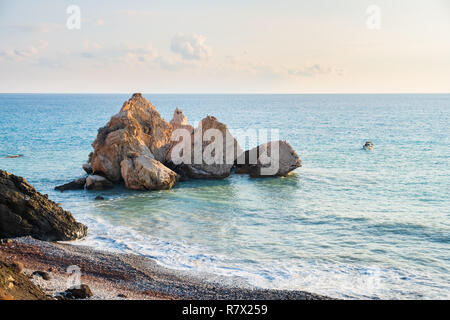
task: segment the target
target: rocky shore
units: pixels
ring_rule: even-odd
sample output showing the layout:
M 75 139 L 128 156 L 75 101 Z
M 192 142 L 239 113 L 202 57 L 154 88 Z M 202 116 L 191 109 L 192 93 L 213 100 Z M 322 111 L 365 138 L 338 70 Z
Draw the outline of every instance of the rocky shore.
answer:
M 151 259 L 141 256 L 126 254 L 119 254 L 100 251 L 87 247 L 62 243 L 45 242 L 26 237 L 14 239 L 0 245 L 0 259 L 8 263 L 19 261 L 24 265 L 23 274 L 29 276 L 31 280 L 42 292 L 34 298 L 58 299 L 67 289 L 71 274 L 67 271 L 70 266 L 78 266 L 81 273 L 81 281 L 89 286 L 93 295 L 87 299 L 209 299 L 225 299 L 238 300 L 243 299 L 268 300 L 272 299 L 295 300 L 330 299 L 324 296 L 301 291 L 276 290 L 262 289 L 247 286 L 238 279 L 234 279 L 237 285 L 229 285 L 230 279 L 222 279 L 210 274 L 195 275 L 168 269 L 161 266 Z M 44 280 L 41 276 L 31 276 L 35 270 L 45 270 L 49 275 L 51 280 Z M 17 300 L 22 296 L 15 296 Z
M 0 170 L 0 299 L 143 299 L 326 299 L 321 296 L 299 291 L 267 290 L 249 287 L 243 281 L 233 286 L 214 275 L 192 275 L 163 268 L 150 259 L 134 255 L 116 254 L 98 251 L 91 248 L 54 242 L 81 239 L 87 235 L 88 228 L 75 220 L 71 213 L 39 192 L 22 177 Z M 176 183 L 191 179 L 224 179 L 232 173 L 248 174 L 252 177 L 284 176 L 301 166 L 301 161 L 294 149 L 285 141 L 271 141 L 244 152 L 225 124 L 212 116 L 206 116 L 196 129 L 190 125 L 183 111 L 177 108 L 170 122 L 166 122 L 152 104 L 138 92 L 124 103 L 119 113 L 113 116 L 105 126 L 99 129 L 88 163 L 81 165 L 87 175 L 55 188 L 60 191 L 76 189 L 101 190 L 124 184 L 126 188 L 137 190 L 163 190 L 172 188 Z M 80 277 L 76 283 L 68 283 L 77 273 Z

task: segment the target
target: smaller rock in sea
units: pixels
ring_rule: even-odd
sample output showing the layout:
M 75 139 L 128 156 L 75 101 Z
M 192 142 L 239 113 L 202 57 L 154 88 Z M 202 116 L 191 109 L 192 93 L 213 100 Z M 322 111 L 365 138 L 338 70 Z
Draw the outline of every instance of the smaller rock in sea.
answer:
M 94 200 L 99 201 L 105 200 L 106 199 L 102 196 L 98 195 L 99 196 L 96 196 Z
M 84 187 L 86 183 L 86 178 L 80 178 L 65 184 L 55 187 L 55 190 L 61 191 L 62 192 L 68 190 L 75 190 L 84 189 Z
M 101 176 L 97 175 L 93 175 L 86 178 L 86 188 L 89 190 L 102 190 L 112 188 L 114 187 L 113 183 L 107 179 Z
M 8 155 L 4 158 L 12 159 L 16 158 L 20 158 L 24 156 L 21 154 L 17 154 L 19 155 Z
M 75 299 L 83 299 L 91 297 L 93 295 L 91 290 L 90 290 L 89 286 L 85 284 L 82 284 L 79 286 L 68 289 L 65 291 L 66 297 L 69 297 Z
M 374 145 L 373 144 L 371 141 L 366 141 L 363 147 L 364 150 L 373 150 Z
M 93 172 L 93 171 L 92 167 L 90 163 L 86 163 L 82 165 L 83 170 L 88 174 L 92 174 Z

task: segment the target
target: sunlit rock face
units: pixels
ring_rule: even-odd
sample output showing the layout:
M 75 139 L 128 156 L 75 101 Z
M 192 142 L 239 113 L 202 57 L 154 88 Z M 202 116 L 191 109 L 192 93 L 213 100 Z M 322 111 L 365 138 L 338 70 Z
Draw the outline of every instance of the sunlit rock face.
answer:
M 121 172 L 125 185 L 128 189 L 139 190 L 157 190 L 170 189 L 175 184 L 177 177 L 176 173 L 165 166 L 160 162 L 148 156 L 141 156 L 134 158 L 129 158 L 121 162 Z
M 172 131 L 172 126 L 161 118 L 159 113 L 153 105 L 139 93 L 132 96 L 129 100 L 125 102 L 120 112 L 112 117 L 105 127 L 100 128 L 96 139 L 93 144 L 94 151 L 90 162 L 93 172 L 99 174 L 103 175 L 113 182 L 117 182 L 122 180 L 121 171 L 121 162 L 131 156 L 147 156 L 161 162 L 165 161 L 166 155 L 170 147 Z

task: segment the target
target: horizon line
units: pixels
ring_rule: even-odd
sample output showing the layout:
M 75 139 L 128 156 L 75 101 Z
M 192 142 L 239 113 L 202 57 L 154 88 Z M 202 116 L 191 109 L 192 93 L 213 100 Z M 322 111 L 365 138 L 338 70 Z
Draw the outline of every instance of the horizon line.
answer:
M 140 92 L 136 91 L 132 92 L 128 92 L 0 92 L 0 95 L 17 94 L 55 94 L 53 95 L 62 94 L 72 94 L 76 95 L 87 94 L 105 94 L 103 95 L 112 94 L 122 95 L 129 94 L 140 93 L 148 95 L 156 95 L 160 94 L 169 95 L 171 94 L 176 95 L 242 95 L 415 95 L 413 94 L 422 95 L 449 95 L 450 92 L 413 92 L 415 93 L 407 92 L 337 92 L 329 92 L 319 93 L 315 92 L 307 93 L 309 92 L 297 93 L 269 92 L 210 92 L 212 93 L 204 92 Z

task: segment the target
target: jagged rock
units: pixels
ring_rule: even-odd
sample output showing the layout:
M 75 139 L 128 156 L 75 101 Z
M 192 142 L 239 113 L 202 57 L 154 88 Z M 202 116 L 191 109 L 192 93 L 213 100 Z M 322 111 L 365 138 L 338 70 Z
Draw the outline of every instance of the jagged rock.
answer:
M 185 175 L 190 178 L 194 178 L 198 179 L 207 178 L 220 179 L 225 178 L 229 175 L 234 162 L 238 155 L 243 152 L 239 144 L 229 131 L 226 125 L 220 122 L 214 116 L 206 116 L 201 122 L 191 135 L 190 141 L 183 142 L 185 147 L 186 143 L 190 143 L 191 156 L 189 159 L 190 163 L 183 162 L 179 164 L 173 159 L 176 148 L 171 154 L 171 162 L 176 163 L 181 172 L 181 175 Z M 216 139 L 222 138 L 222 143 L 213 143 L 213 139 L 208 135 L 215 136 L 215 132 L 221 136 Z M 210 159 L 205 159 L 204 155 L 209 156 Z M 185 148 L 182 152 L 189 149 Z M 214 147 L 214 144 L 217 148 L 217 151 Z
M 55 190 L 61 191 L 72 190 L 84 189 L 84 187 L 86 183 L 86 178 L 80 178 L 66 184 L 55 187 Z
M 103 176 L 95 175 L 91 175 L 86 178 L 86 189 L 91 190 L 100 190 L 109 189 L 114 187 L 114 184 Z
M 103 175 L 113 182 L 117 182 L 122 180 L 121 173 L 121 162 L 126 159 L 131 155 L 145 155 L 161 162 L 165 161 L 167 152 L 170 147 L 172 129 L 171 125 L 162 119 L 159 113 L 153 105 L 139 93 L 136 93 L 125 103 L 119 113 L 113 116 L 105 127 L 100 128 L 96 139 L 93 144 L 94 151 L 90 160 L 91 165 L 94 173 L 99 173 Z
M 170 124 L 173 126 L 184 125 L 188 125 L 188 123 L 187 118 L 182 110 L 178 108 L 176 108 L 174 112 L 172 120 L 171 119 Z
M 148 156 L 140 156 L 135 158 L 130 158 L 122 161 L 121 166 L 121 173 L 126 186 L 128 189 L 139 190 L 153 190 L 170 189 L 175 183 L 178 175 L 158 161 Z
M 36 191 L 24 178 L 16 176 L 0 169 L 0 238 L 27 236 L 46 241 L 65 241 L 78 239 L 87 236 L 87 227 L 80 223 L 76 222 L 71 213 L 64 210 L 46 196 Z
M 88 174 L 92 174 L 93 172 L 93 171 L 92 167 L 90 163 L 86 163 L 82 165 L 83 170 Z
M 301 166 L 301 160 L 290 144 L 285 141 L 276 141 L 274 142 L 266 143 L 245 152 L 238 157 L 235 162 L 236 170 L 235 172 L 241 174 L 246 173 L 253 177 L 276 176 L 285 176 L 293 170 Z M 276 150 L 276 144 L 278 144 L 278 156 L 274 153 L 272 158 L 272 150 Z
M 371 141 L 366 141 L 363 147 L 364 150 L 369 150 L 367 151 L 373 150 L 374 145 L 373 144 Z
M 83 299 L 91 297 L 93 295 L 91 290 L 90 290 L 89 286 L 85 284 L 82 284 L 78 287 L 74 287 L 66 290 L 65 293 L 67 297 L 75 299 Z
M 175 146 L 179 144 L 183 144 L 184 136 L 191 138 L 194 132 L 194 127 L 188 124 L 187 118 L 182 110 L 176 108 L 174 112 L 172 120 L 170 122 L 172 129 L 172 140 L 170 146 L 167 153 L 165 161 L 165 165 L 171 168 L 177 168 L 173 165 L 172 158 L 172 151 Z M 178 130 L 183 131 L 179 132 Z

